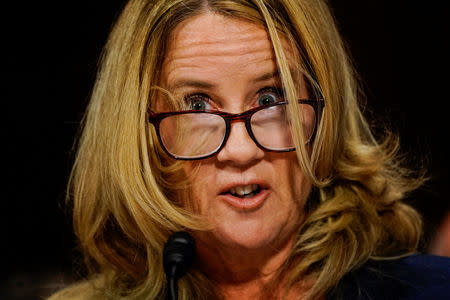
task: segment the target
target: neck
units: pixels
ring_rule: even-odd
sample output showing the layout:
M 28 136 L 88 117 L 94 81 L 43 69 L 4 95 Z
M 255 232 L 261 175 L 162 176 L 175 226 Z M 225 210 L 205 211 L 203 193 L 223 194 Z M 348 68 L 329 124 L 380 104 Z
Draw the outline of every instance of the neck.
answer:
M 200 266 L 206 275 L 215 282 L 219 292 L 224 299 L 265 299 L 265 295 L 271 295 L 267 299 L 274 299 L 273 295 L 280 295 L 280 300 L 284 292 L 286 278 L 280 274 L 280 268 L 286 260 L 291 252 L 294 240 L 291 239 L 284 241 L 276 247 L 267 246 L 260 249 L 252 249 L 236 246 L 232 247 L 223 245 L 218 241 L 214 242 L 203 243 L 201 237 L 198 241 L 198 256 L 200 260 Z M 294 293 L 298 297 L 302 292 L 298 291 Z

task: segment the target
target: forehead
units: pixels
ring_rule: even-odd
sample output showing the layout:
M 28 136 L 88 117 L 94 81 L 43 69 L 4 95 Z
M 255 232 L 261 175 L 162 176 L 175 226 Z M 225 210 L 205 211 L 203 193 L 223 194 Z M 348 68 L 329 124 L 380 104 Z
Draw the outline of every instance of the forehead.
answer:
M 170 35 L 163 65 L 163 76 L 169 84 L 174 75 L 182 71 L 190 71 L 201 68 L 206 72 L 210 69 L 216 69 L 220 64 L 222 75 L 229 69 L 236 72 L 236 65 L 240 66 L 240 70 L 245 71 L 245 66 L 258 64 L 264 67 L 276 68 L 275 56 L 269 34 L 263 25 L 241 19 L 224 16 L 212 13 L 206 13 L 187 20 L 177 26 Z M 290 48 L 286 41 L 282 39 L 283 48 L 288 53 Z
M 231 50 L 246 50 L 241 46 L 243 42 L 250 40 L 257 42 L 259 41 L 261 45 L 268 41 L 268 34 L 262 25 L 253 23 L 240 19 L 228 17 L 213 13 L 206 13 L 201 15 L 191 18 L 176 26 L 170 36 L 168 53 L 178 49 L 177 44 L 189 47 L 187 50 L 196 51 L 200 47 L 205 50 L 210 46 L 214 46 L 218 44 L 228 45 L 223 50 L 224 55 Z

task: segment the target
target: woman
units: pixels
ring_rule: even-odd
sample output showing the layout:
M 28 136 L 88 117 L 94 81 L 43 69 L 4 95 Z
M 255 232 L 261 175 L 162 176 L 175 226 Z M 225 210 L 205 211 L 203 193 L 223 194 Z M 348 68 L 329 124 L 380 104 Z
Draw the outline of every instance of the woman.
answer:
M 389 133 L 382 141 L 376 141 L 358 107 L 359 95 L 354 73 L 328 8 L 323 1 L 315 0 L 131 0 L 123 10 L 106 45 L 101 67 L 83 125 L 83 130 L 70 182 L 69 199 L 73 201 L 74 227 L 92 277 L 59 293 L 52 299 L 161 299 L 165 297 L 166 283 L 162 260 L 163 245 L 174 231 L 188 230 L 196 241 L 197 255 L 193 266 L 179 282 L 179 299 L 354 299 L 358 297 L 398 299 L 412 289 L 401 283 L 413 284 L 425 292 L 429 290 L 419 279 L 397 275 L 399 270 L 413 270 L 421 256 L 399 259 L 416 251 L 421 231 L 420 216 L 411 208 L 400 201 L 404 196 L 421 185 L 425 179 L 403 168 L 397 157 L 398 141 Z M 444 270 L 434 269 L 429 279 L 443 292 L 449 263 L 445 262 Z M 397 288 L 389 294 L 379 293 L 388 287 L 387 281 Z

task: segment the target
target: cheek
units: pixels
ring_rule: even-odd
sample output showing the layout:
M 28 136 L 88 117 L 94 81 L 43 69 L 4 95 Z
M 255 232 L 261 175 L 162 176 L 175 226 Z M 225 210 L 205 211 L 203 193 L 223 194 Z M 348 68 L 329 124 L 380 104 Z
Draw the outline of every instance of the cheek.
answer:
M 189 205 L 188 209 L 196 213 L 200 213 L 208 211 L 208 204 L 207 195 L 212 194 L 212 188 L 214 185 L 215 180 L 213 171 L 210 165 L 197 162 L 186 162 L 184 166 L 184 171 L 187 176 L 187 182 L 188 184 L 187 188 L 189 196 L 188 197 Z
M 298 163 L 295 153 L 292 153 L 293 155 L 290 154 L 290 159 L 288 159 L 283 162 L 283 166 L 278 169 L 277 174 L 285 174 L 279 178 L 282 178 L 282 182 L 280 183 L 281 191 L 285 191 L 288 195 L 284 195 L 283 199 L 284 198 L 290 199 L 299 211 L 303 211 L 305 204 L 307 198 L 311 190 L 311 182 L 301 169 Z

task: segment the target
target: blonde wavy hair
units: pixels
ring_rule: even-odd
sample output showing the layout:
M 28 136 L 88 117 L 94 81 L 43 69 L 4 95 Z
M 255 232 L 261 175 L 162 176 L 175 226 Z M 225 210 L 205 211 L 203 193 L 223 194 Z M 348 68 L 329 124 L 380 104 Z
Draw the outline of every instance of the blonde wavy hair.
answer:
M 312 149 L 306 149 L 298 134 L 295 139 L 299 164 L 316 187 L 308 201 L 307 219 L 299 229 L 296 242 L 288 259 L 280 270 L 289 274 L 287 289 L 305 278 L 315 278 L 307 299 L 325 296 L 345 274 L 361 265 L 370 258 L 386 258 L 416 252 L 421 232 L 421 220 L 415 210 L 400 201 L 405 195 L 422 184 L 425 178 L 403 167 L 398 155 L 399 142 L 395 135 L 387 133 L 382 140 L 376 140 L 360 109 L 361 95 L 355 73 L 326 2 L 319 0 L 132 0 L 127 3 L 113 28 L 104 50 L 97 79 L 83 124 L 75 161 L 69 184 L 68 199 L 73 208 L 74 229 L 92 277 L 89 283 L 65 291 L 60 295 L 89 290 L 92 298 L 163 299 L 165 292 L 165 278 L 162 261 L 163 244 L 172 232 L 180 229 L 207 230 L 207 225 L 181 203 L 179 196 L 188 185 L 179 170 L 180 163 L 167 158 L 160 148 L 154 130 L 148 121 L 147 109 L 153 106 L 167 42 L 174 27 L 191 17 L 207 12 L 243 19 L 264 25 L 270 35 L 287 99 L 296 106 L 296 87 L 280 39 L 287 39 L 299 57 L 295 72 L 301 72 L 308 82 L 310 97 L 323 97 L 326 104 Z M 179 281 L 179 299 L 209 299 L 220 296 L 214 293 L 213 284 L 195 268 Z M 294 107 L 290 111 L 297 133 L 302 131 L 298 111 Z

